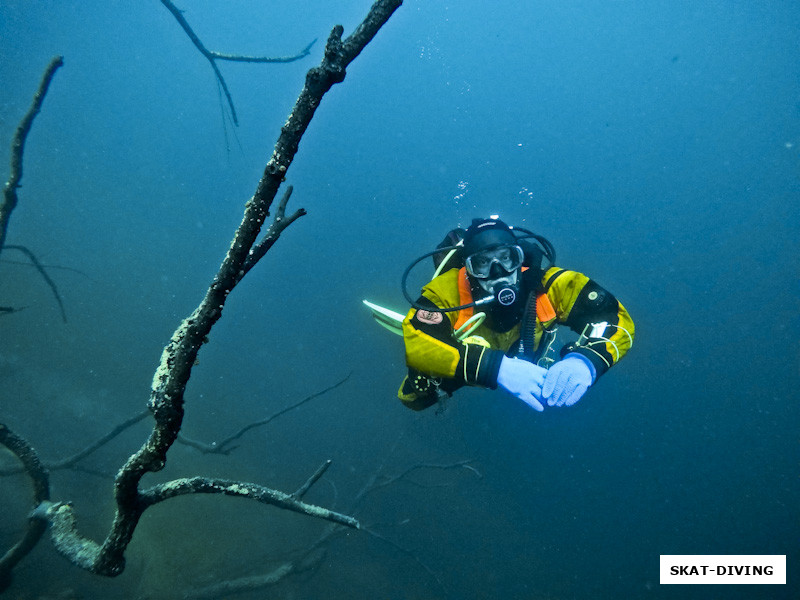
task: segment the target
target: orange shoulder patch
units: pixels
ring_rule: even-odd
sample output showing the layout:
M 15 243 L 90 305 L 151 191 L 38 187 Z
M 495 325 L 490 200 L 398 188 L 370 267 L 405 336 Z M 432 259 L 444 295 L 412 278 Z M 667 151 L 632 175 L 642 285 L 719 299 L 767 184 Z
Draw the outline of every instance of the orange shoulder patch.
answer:
M 544 323 L 554 320 L 557 316 L 554 308 L 547 295 L 543 293 L 537 296 L 536 303 L 536 313 L 539 320 Z

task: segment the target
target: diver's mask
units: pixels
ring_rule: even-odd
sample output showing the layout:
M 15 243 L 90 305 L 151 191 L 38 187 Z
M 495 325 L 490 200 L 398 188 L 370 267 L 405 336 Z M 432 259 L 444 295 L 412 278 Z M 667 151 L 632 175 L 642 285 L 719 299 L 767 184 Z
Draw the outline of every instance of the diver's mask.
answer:
M 477 252 L 465 258 L 465 268 L 472 282 L 474 294 L 480 290 L 495 301 L 494 308 L 488 312 L 488 319 L 493 322 L 493 328 L 499 331 L 506 331 L 518 321 L 522 304 L 521 291 L 520 270 L 524 261 L 524 253 L 520 245 L 509 244 L 494 246 Z
M 466 258 L 465 266 L 468 273 L 484 292 L 493 295 L 501 305 L 507 305 L 515 302 L 519 272 L 524 260 L 524 253 L 520 245 L 506 245 L 491 248 L 478 252 Z M 502 293 L 507 287 L 509 291 Z
M 496 280 L 514 275 L 524 262 L 524 253 L 520 245 L 505 245 L 491 248 L 474 253 L 465 259 L 465 266 L 467 271 L 471 276 L 479 281 L 490 280 Z

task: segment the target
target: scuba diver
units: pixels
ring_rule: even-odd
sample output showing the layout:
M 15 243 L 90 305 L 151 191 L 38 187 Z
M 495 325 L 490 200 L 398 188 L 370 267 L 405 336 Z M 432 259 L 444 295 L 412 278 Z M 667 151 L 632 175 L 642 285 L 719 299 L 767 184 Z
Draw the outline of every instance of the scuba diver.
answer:
M 545 405 L 555 407 L 575 405 L 595 381 L 624 356 L 633 343 L 634 325 L 625 307 L 609 292 L 583 274 L 555 266 L 555 251 L 548 240 L 527 230 L 510 227 L 496 216 L 486 219 L 475 219 L 467 229 L 454 229 L 437 248 L 414 261 L 403 275 L 402 290 L 412 307 L 401 323 L 408 371 L 397 394 L 405 406 L 418 411 L 428 408 L 466 384 L 492 389 L 501 388 L 541 412 Z M 422 295 L 415 301 L 408 292 L 406 282 L 412 267 L 431 255 L 437 268 L 434 278 L 422 288 Z M 553 356 L 557 326 L 563 324 L 579 335 L 577 340 L 564 346 L 557 361 Z

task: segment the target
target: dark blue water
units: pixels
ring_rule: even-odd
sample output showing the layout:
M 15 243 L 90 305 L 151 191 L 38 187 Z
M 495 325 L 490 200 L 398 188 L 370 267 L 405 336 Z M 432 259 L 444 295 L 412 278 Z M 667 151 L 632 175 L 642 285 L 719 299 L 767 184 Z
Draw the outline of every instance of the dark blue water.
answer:
M 187 389 L 186 436 L 212 442 L 353 374 L 340 387 L 244 437 L 230 456 L 209 456 L 176 444 L 165 471 L 143 484 L 196 474 L 242 479 L 293 492 L 326 458 L 334 463 L 306 500 L 355 514 L 372 532 L 339 533 L 314 569 L 240 598 L 659 598 L 780 599 L 800 596 L 798 441 L 800 271 L 796 257 L 800 182 L 800 10 L 793 2 L 567 2 L 406 2 L 322 102 L 287 177 L 295 189 L 290 206 L 309 210 L 232 294 Z M 52 268 L 70 319 L 64 324 L 46 285 L 9 250 L 0 259 L 0 305 L 26 308 L 0 319 L 0 417 L 49 460 L 72 454 L 144 407 L 161 350 L 180 321 L 199 303 L 225 252 L 309 68 L 318 63 L 331 26 L 341 22 L 349 33 L 366 14 L 370 2 L 306 2 L 301 5 L 239 1 L 182 3 L 186 17 L 209 48 L 231 53 L 289 55 L 319 37 L 308 59 L 284 65 L 220 64 L 236 105 L 240 127 L 228 125 L 211 69 L 161 3 L 3 2 L 0 13 L 0 164 L 7 165 L 11 138 L 52 55 L 65 57 L 27 143 L 24 177 L 6 243 L 26 245 Z M 547 236 L 557 248 L 560 266 L 585 272 L 617 295 L 635 319 L 637 337 L 632 352 L 572 408 L 538 414 L 502 392 L 463 390 L 440 412 L 411 413 L 394 398 L 405 367 L 400 339 L 375 326 L 360 302 L 365 297 L 404 312 L 398 281 L 406 264 L 438 243 L 448 229 L 492 213 Z M 128 569 L 114 580 L 84 573 L 57 555 L 46 538 L 18 568 L 9 598 L 172 598 L 224 579 L 262 573 L 300 555 L 325 529 L 324 523 L 237 499 L 206 497 L 176 499 L 147 511 L 127 552 Z M 149 433 L 142 422 L 81 463 L 81 470 L 53 472 L 52 497 L 75 502 L 83 534 L 102 541 L 113 515 L 112 475 Z M 660 586 L 661 554 L 787 554 L 787 586 Z M 27 481 L 12 476 L 1 483 L 0 553 L 18 538 L 29 506 Z M 376 471 L 393 478 L 415 465 L 451 465 L 465 459 L 473 469 L 425 467 L 354 502 Z

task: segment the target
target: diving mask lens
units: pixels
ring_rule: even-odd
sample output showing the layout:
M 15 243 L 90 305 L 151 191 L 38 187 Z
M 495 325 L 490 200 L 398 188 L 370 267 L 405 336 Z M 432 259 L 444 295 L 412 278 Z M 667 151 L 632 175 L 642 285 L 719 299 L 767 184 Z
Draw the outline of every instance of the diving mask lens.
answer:
M 465 263 L 466 269 L 471 276 L 480 279 L 485 279 L 489 278 L 494 264 L 497 264 L 509 274 L 515 271 L 522 266 L 524 259 L 524 253 L 521 247 L 517 245 L 511 246 L 502 246 L 478 252 L 466 258 Z

